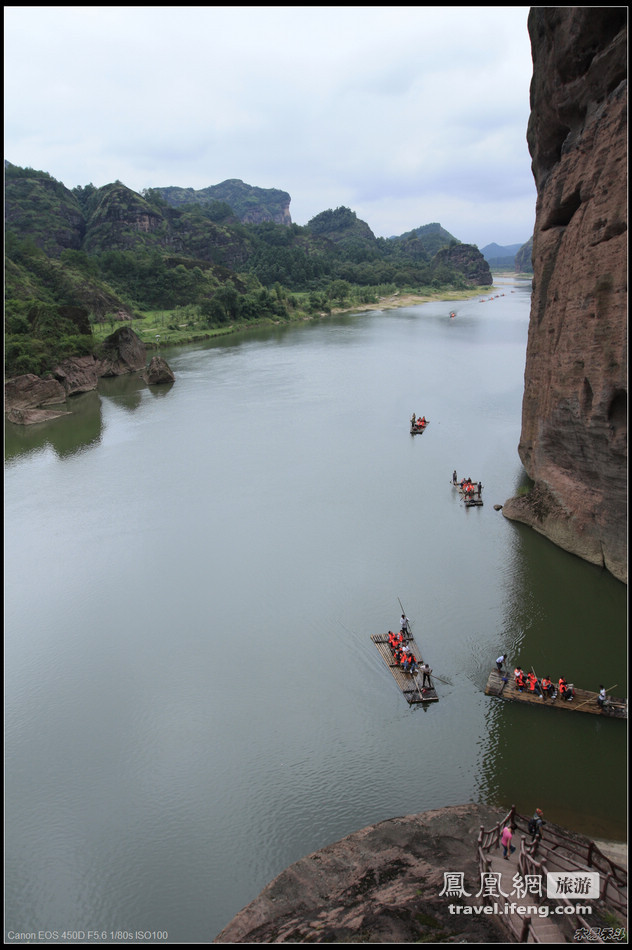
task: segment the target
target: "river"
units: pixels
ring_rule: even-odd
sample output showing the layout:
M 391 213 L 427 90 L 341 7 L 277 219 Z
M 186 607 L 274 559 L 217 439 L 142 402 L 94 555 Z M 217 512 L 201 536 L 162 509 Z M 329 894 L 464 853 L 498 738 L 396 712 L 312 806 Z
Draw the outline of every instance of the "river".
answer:
M 373 822 L 448 805 L 480 800 L 528 814 L 540 806 L 548 819 L 589 835 L 624 841 L 627 815 L 627 723 L 512 704 L 483 695 L 496 655 L 594 690 L 601 683 L 627 697 L 627 587 L 495 510 L 525 482 L 517 453 L 531 284 L 502 278 L 485 298 L 334 317 L 296 327 L 237 334 L 206 346 L 164 351 L 177 380 L 170 389 L 149 389 L 135 376 L 101 381 L 98 392 L 73 398 L 74 415 L 29 428 L 5 427 L 5 932 L 70 931 L 96 942 L 208 942 L 275 876 L 294 861 Z M 402 600 L 423 655 L 441 678 L 438 704 L 410 708 L 402 697 L 369 636 L 396 628 Z M 466 509 L 449 483 L 453 470 L 483 482 L 484 507 Z M 409 436 L 411 411 L 431 420 L 423 436 Z

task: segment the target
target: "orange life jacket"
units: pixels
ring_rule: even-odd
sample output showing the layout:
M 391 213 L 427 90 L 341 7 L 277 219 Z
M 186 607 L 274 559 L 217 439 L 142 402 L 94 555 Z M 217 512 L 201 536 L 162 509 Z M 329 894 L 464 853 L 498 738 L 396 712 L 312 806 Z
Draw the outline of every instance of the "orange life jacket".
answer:
M 535 691 L 535 686 L 537 682 L 537 678 L 534 673 L 529 673 L 527 677 L 529 685 L 529 691 Z

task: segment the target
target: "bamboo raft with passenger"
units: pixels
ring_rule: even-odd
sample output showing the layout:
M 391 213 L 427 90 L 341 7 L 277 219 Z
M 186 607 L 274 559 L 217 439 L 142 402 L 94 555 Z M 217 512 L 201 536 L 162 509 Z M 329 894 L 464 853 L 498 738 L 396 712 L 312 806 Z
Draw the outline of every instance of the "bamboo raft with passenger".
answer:
M 429 421 L 425 419 L 425 415 L 424 417 L 415 418 L 415 413 L 413 413 L 410 423 L 410 434 L 414 435 L 423 433 L 429 424 Z
M 457 490 L 461 496 L 466 507 L 483 506 L 482 493 L 482 483 L 474 481 L 468 478 L 464 478 L 459 481 L 456 477 L 456 472 L 454 472 L 451 483 Z
M 554 698 L 547 696 L 542 699 L 540 691 L 532 691 L 525 688 L 521 691 L 516 687 L 513 675 L 495 669 L 490 672 L 484 694 L 512 701 L 567 710 L 573 712 L 577 712 L 603 716 L 609 718 L 627 719 L 627 700 L 608 696 L 602 707 L 598 704 L 599 693 L 578 688 L 571 684 L 574 694 L 573 699 L 569 701 L 563 698 L 557 692 Z
M 416 673 L 405 672 L 401 665 L 397 663 L 393 655 L 389 641 L 389 633 L 371 635 L 371 639 L 375 644 L 379 652 L 393 676 L 397 684 L 409 705 L 437 702 L 439 698 L 433 685 L 430 687 L 422 687 L 422 673 L 419 668 Z M 404 643 L 415 656 L 419 667 L 423 662 L 413 636 L 409 633 L 404 636 Z M 429 680 L 433 684 L 432 673 Z
M 435 689 L 431 669 L 425 676 L 430 682 L 430 686 L 423 686 L 424 678 L 422 669 L 423 661 L 404 610 L 402 606 L 402 625 L 400 634 L 396 636 L 393 632 L 372 634 L 371 638 L 376 646 L 380 655 L 391 672 L 405 699 L 410 707 L 422 703 L 435 703 L 440 700 Z M 400 641 L 415 658 L 417 668 L 415 672 L 406 671 L 397 660 L 390 642 L 394 639 Z

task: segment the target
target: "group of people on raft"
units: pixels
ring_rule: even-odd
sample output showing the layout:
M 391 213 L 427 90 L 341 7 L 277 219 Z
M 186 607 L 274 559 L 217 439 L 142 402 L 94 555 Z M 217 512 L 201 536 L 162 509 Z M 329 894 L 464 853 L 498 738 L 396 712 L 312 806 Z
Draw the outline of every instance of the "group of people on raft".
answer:
M 431 689 L 432 685 L 430 675 L 432 671 L 427 663 L 422 663 L 420 667 L 417 659 L 406 642 L 409 634 L 408 622 L 404 616 L 402 616 L 402 624 L 399 633 L 388 631 L 388 642 L 396 664 L 402 668 L 403 672 L 414 674 L 419 671 L 423 673 L 422 680 L 422 693 L 426 688 Z
M 464 478 L 459 482 L 457 479 L 456 469 L 453 473 L 452 479 L 453 485 L 458 486 L 464 494 L 466 498 L 476 495 L 481 496 L 482 489 L 482 485 L 480 481 L 477 483 L 473 483 L 470 477 Z
M 413 428 L 422 429 L 426 427 L 427 421 L 425 415 L 421 417 L 417 417 L 414 411 L 411 418 L 411 427 Z
M 562 701 L 571 701 L 575 695 L 573 684 L 568 684 L 564 676 L 560 676 L 557 683 L 557 687 L 548 674 L 539 680 L 533 670 L 525 674 L 521 667 L 517 666 L 514 671 L 516 691 L 529 692 L 539 696 L 543 699 L 549 698 L 554 700 L 558 695 Z

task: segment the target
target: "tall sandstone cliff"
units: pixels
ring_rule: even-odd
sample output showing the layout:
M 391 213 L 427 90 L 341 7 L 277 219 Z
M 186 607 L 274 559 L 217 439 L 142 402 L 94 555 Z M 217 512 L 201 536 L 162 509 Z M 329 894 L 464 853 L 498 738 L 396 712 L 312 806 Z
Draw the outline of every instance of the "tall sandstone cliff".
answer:
M 536 220 L 533 243 L 533 290 L 527 350 L 519 456 L 534 485 L 528 495 L 508 500 L 502 511 L 509 518 L 527 523 L 563 548 L 605 568 L 624 583 L 627 576 L 627 7 L 531 7 L 528 22 L 534 67 L 531 88 L 531 112 L 527 136 L 537 190 Z

